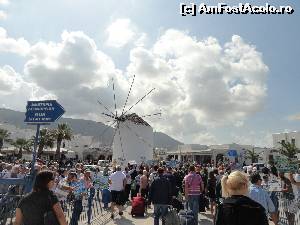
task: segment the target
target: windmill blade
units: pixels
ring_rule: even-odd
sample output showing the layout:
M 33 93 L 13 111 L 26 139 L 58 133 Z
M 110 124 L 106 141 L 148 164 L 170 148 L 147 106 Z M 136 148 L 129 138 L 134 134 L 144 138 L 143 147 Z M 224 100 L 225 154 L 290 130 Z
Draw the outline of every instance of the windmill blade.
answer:
M 129 96 L 131 92 L 132 87 L 135 79 L 135 74 L 133 77 L 133 80 L 130 87 L 127 97 L 125 103 L 123 107 L 122 114 L 121 114 L 122 116 L 125 110 L 125 106 L 126 107 Z
M 113 93 L 114 101 L 115 113 L 116 111 L 115 115 L 117 118 L 117 108 L 116 103 L 115 90 L 114 80 L 112 77 L 113 87 Z
M 146 144 L 151 148 L 153 148 L 153 145 L 152 145 L 148 142 L 142 137 L 139 135 L 131 128 L 127 125 L 124 125 L 133 133 L 134 133 L 137 138 L 142 141 Z
M 126 111 L 123 115 L 124 115 L 129 111 L 140 102 L 146 97 L 154 90 L 156 89 L 154 88 L 152 89 L 140 99 Z
M 119 123 L 118 121 L 116 128 L 115 127 L 114 132 L 110 145 L 108 146 L 112 147 L 114 139 L 115 136 L 117 131 L 119 128 Z
M 101 122 L 96 122 L 99 123 L 103 124 L 106 125 L 104 124 L 115 122 L 111 120 L 107 120 L 109 121 Z
M 109 114 L 103 112 L 102 114 L 101 112 L 101 114 L 111 118 L 116 119 L 116 117 Z
M 110 128 L 112 127 L 110 126 L 112 126 L 118 121 L 115 120 L 114 122 L 104 129 L 104 130 L 99 136 L 100 139 L 106 131 Z
M 99 104 L 104 107 L 107 111 L 111 113 L 111 115 L 115 116 L 114 115 L 114 113 L 109 110 L 100 100 L 97 100 L 98 104 Z
M 123 161 L 125 157 L 123 147 L 122 139 L 120 129 L 118 129 L 119 136 L 121 149 L 122 153 L 122 160 L 123 158 L 122 162 Z
M 140 116 L 141 118 L 146 117 L 158 115 L 162 116 L 160 115 L 163 113 L 160 112 L 158 113 L 151 114 Z

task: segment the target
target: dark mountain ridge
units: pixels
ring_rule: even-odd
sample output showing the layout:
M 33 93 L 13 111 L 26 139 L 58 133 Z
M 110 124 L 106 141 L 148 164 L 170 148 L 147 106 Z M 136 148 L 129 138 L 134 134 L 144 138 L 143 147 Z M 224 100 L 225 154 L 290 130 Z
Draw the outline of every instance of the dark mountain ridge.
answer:
M 56 122 L 50 125 L 47 125 L 47 127 L 56 128 L 58 123 L 65 123 L 69 124 L 75 134 L 79 134 L 83 136 L 92 136 L 99 140 L 100 139 L 99 135 L 104 131 L 107 127 L 108 129 L 101 138 L 101 142 L 109 146 L 112 142 L 112 137 L 114 132 L 114 128 L 108 126 L 100 122 L 96 122 L 91 120 L 78 119 L 66 118 L 62 117 Z M 16 126 L 17 128 L 24 129 L 30 129 L 35 130 L 35 126 L 25 124 L 24 121 L 25 117 L 25 113 L 12 110 L 8 109 L 0 108 L 0 124 L 5 123 Z M 154 147 L 171 149 L 176 150 L 178 145 L 182 144 L 182 143 L 165 134 L 161 132 L 154 132 Z

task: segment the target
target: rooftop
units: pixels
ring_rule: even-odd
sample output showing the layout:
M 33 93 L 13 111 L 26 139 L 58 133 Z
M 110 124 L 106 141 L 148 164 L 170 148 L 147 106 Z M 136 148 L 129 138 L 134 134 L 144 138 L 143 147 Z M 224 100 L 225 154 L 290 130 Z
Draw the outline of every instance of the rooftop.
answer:
M 134 113 L 130 114 L 127 115 L 123 116 L 122 115 L 122 119 L 125 121 L 128 120 L 126 121 L 130 121 L 136 124 L 140 125 L 151 126 L 148 123 L 136 114 Z

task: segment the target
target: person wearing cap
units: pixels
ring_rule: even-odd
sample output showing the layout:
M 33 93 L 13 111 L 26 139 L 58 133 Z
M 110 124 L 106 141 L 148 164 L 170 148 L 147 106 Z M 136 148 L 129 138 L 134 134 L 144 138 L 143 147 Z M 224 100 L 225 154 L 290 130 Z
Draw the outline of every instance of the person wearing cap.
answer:
M 266 213 L 269 213 L 275 225 L 279 224 L 278 223 L 278 218 L 276 212 L 275 207 L 269 195 L 262 187 L 262 179 L 259 173 L 254 173 L 250 176 L 251 186 L 250 184 L 249 196 L 251 199 L 262 205 L 265 209 Z

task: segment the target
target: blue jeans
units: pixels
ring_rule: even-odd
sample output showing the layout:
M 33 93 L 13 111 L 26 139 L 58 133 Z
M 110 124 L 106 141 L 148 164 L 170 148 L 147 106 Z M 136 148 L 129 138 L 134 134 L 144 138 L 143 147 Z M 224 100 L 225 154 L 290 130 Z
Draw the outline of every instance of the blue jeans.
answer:
M 154 204 L 154 225 L 159 225 L 159 218 L 162 217 L 162 223 L 163 225 L 165 224 L 165 220 L 164 218 L 167 213 L 168 213 L 168 205 L 162 204 Z
M 192 210 L 194 214 L 194 218 L 195 218 L 198 224 L 198 220 L 199 204 L 199 195 L 189 195 L 188 198 L 188 205 L 190 209 L 191 210 Z
M 88 199 L 88 209 L 87 213 L 88 219 L 88 224 L 90 224 L 92 212 L 92 205 L 93 199 L 95 195 L 95 190 L 94 188 L 90 188 L 89 192 L 90 191 Z

